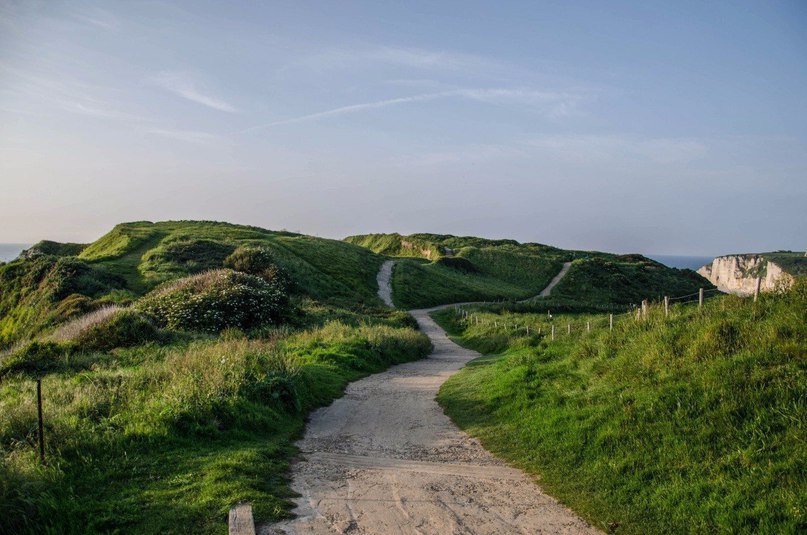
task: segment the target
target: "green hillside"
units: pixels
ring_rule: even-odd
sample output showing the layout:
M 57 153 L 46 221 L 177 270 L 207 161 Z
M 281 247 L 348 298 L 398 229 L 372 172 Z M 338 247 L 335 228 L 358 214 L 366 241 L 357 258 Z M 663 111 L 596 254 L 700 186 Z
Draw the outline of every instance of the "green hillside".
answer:
M 417 308 L 455 302 L 494 300 L 520 300 L 536 296 L 560 270 L 564 262 L 573 262 L 570 272 L 553 293 L 554 300 L 578 306 L 596 304 L 601 305 L 630 304 L 655 295 L 683 295 L 697 291 L 701 287 L 712 289 L 713 285 L 693 271 L 670 268 L 640 255 L 617 255 L 592 251 L 564 250 L 541 244 L 435 234 L 416 234 L 409 236 L 394 234 L 371 234 L 345 238 L 350 243 L 360 245 L 380 254 L 398 257 L 392 280 L 394 302 L 401 308 Z
M 119 225 L 97 241 L 86 246 L 40 242 L 19 259 L 0 268 L 0 535 L 45 533 L 86 534 L 117 533 L 221 533 L 226 531 L 228 509 L 240 501 L 252 501 L 257 522 L 270 522 L 289 517 L 292 506 L 287 471 L 309 412 L 341 396 L 347 383 L 395 364 L 425 357 L 432 346 L 409 315 L 380 305 L 375 277 L 384 258 L 364 248 L 339 241 L 216 222 L 139 222 Z M 39 461 L 36 383 L 42 383 L 46 464 Z
M 383 258 L 364 248 L 340 241 L 217 222 L 176 221 L 155 223 L 139 222 L 120 224 L 98 240 L 88 245 L 41 242 L 30 250 L 28 257 L 0 266 L 0 348 L 30 336 L 72 317 L 107 303 L 127 303 L 164 282 L 208 270 L 222 267 L 224 260 L 239 247 L 262 247 L 270 250 L 275 263 L 287 273 L 292 283 L 292 293 L 339 305 L 352 306 L 378 306 L 376 275 Z
M 480 439 L 486 448 L 540 478 L 541 486 L 604 531 L 628 534 L 665 533 L 804 533 L 807 528 L 807 450 L 804 433 L 807 423 L 807 282 L 803 278 L 790 291 L 761 295 L 759 302 L 726 295 L 709 300 L 701 310 L 694 304 L 673 306 L 668 318 L 661 305 L 651 306 L 648 319 L 639 322 L 633 314 L 618 315 L 611 333 L 607 315 L 522 314 L 470 307 L 468 322 L 450 308 L 434 315 L 459 343 L 487 354 L 446 381 L 437 399 L 459 426 Z

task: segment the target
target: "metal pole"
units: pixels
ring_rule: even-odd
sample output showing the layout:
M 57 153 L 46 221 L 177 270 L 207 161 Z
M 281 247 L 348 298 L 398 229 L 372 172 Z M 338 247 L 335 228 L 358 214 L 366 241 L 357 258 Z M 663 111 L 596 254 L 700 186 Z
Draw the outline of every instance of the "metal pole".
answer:
M 43 465 L 46 464 L 45 457 L 44 429 L 43 422 L 42 400 L 41 385 L 41 378 L 36 381 L 37 391 L 37 399 L 38 421 L 38 432 L 40 455 L 40 459 Z

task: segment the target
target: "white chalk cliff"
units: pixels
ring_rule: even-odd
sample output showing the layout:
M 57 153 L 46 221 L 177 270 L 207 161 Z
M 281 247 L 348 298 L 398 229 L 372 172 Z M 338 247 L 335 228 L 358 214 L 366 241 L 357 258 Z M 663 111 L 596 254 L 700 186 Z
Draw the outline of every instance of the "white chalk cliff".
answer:
M 771 291 L 782 285 L 789 286 L 793 280 L 792 276 L 784 271 L 780 266 L 760 255 L 730 255 L 715 258 L 712 263 L 704 266 L 697 270 L 698 273 L 708 279 L 722 291 L 742 295 L 754 294 L 757 276 L 761 279 L 760 291 Z

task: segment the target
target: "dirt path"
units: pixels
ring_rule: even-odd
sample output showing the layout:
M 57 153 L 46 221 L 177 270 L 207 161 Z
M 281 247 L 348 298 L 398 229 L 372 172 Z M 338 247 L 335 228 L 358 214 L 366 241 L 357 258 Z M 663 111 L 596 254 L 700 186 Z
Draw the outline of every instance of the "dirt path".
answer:
M 551 293 L 555 286 L 565 277 L 571 266 L 571 262 L 565 262 L 561 270 L 550 282 L 547 287 L 542 290 L 538 297 L 548 297 Z
M 544 493 L 523 473 L 507 466 L 484 449 L 477 441 L 458 429 L 434 400 L 440 385 L 450 376 L 479 354 L 456 345 L 429 316 L 430 309 L 412 311 L 422 330 L 433 342 L 434 350 L 429 358 L 393 367 L 386 371 L 350 384 L 344 397 L 312 414 L 305 436 L 298 444 L 305 458 L 294 465 L 292 488 L 302 495 L 297 500 L 296 519 L 260 529 L 260 533 L 333 534 L 480 534 L 599 533 L 569 510 Z
M 387 306 L 394 307 L 392 296 L 391 280 L 394 261 L 390 260 L 386 260 L 382 265 L 377 276 L 378 288 L 378 296 Z

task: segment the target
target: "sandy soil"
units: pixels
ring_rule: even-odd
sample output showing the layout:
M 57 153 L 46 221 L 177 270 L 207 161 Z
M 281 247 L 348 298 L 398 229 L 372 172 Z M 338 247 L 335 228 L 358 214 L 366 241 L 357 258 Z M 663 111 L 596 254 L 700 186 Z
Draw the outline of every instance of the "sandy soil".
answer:
M 302 460 L 294 464 L 292 488 L 302 496 L 296 500 L 295 520 L 260 528 L 263 534 L 293 533 L 300 534 L 483 534 L 600 533 L 546 494 L 525 474 L 504 464 L 452 423 L 434 400 L 438 389 L 447 378 L 479 354 L 454 344 L 429 316 L 431 309 L 412 311 L 423 331 L 434 343 L 434 352 L 427 359 L 398 366 L 350 384 L 344 397 L 312 414 L 305 436 L 298 444 L 303 453 Z

